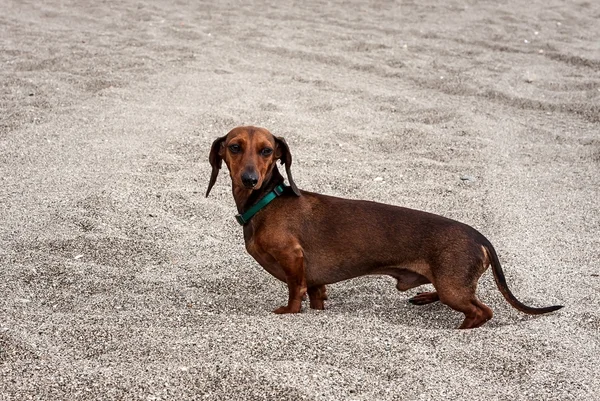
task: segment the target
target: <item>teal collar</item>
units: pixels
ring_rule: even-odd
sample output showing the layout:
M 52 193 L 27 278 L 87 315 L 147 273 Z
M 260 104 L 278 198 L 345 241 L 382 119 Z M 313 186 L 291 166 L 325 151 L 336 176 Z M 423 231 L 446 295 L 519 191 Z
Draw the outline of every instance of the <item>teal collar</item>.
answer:
M 243 226 L 259 211 L 272 201 L 274 199 L 282 194 L 285 188 L 286 188 L 284 184 L 281 184 L 277 186 L 270 192 L 261 199 L 253 206 L 244 213 L 242 214 L 237 214 L 235 217 L 238 223 Z

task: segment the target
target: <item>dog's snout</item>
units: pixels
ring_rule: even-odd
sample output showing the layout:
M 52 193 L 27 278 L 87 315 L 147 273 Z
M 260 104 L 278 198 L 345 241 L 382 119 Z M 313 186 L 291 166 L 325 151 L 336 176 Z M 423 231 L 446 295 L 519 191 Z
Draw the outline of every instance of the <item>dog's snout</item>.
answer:
M 254 188 L 258 182 L 258 176 L 256 172 L 251 170 L 244 172 L 241 177 L 243 185 L 247 188 Z

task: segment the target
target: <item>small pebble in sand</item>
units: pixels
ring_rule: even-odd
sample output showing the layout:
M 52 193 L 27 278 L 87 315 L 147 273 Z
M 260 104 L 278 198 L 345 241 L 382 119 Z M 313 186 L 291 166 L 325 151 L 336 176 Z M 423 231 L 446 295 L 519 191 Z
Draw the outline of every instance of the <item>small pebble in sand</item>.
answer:
M 526 39 L 525 38 L 524 43 L 528 44 L 530 42 Z
M 383 180 L 383 178 L 381 177 L 378 177 L 374 178 L 374 181 L 377 182 L 382 182 Z

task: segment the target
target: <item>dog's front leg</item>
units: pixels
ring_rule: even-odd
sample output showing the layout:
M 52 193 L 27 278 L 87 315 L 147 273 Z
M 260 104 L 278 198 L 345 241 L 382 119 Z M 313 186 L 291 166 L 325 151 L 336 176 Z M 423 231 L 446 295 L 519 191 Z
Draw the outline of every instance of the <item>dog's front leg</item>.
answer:
M 323 285 L 319 286 L 308 287 L 308 292 L 310 303 L 310 308 L 320 310 L 324 310 L 324 301 L 327 300 L 326 287 Z
M 288 305 L 280 307 L 273 311 L 275 314 L 294 313 L 300 313 L 303 298 L 307 291 L 306 279 L 305 277 L 303 252 L 299 246 L 294 248 L 294 251 L 285 250 L 274 256 L 284 271 L 289 293 Z

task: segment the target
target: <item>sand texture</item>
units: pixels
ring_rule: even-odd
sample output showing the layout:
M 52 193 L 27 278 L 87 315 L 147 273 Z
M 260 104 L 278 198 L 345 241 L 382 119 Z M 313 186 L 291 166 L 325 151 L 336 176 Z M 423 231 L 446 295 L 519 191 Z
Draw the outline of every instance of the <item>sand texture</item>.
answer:
M 0 400 L 600 400 L 600 1 L 517 0 L 497 1 L 256 1 L 32 1 L 0 0 Z M 210 173 L 207 157 L 211 142 L 235 126 L 259 125 L 286 139 L 294 156 L 293 175 L 300 189 L 421 209 L 466 222 L 485 234 L 497 248 L 511 290 L 523 302 L 536 307 L 562 303 L 566 308 L 550 315 L 531 317 L 512 308 L 500 294 L 489 271 L 480 279 L 478 295 L 496 314 L 482 329 L 455 331 L 463 316 L 440 303 L 419 307 L 406 302 L 417 290 L 399 293 L 390 277 L 364 277 L 330 286 L 326 310 L 279 316 L 270 312 L 287 301 L 286 286 L 269 275 L 246 253 L 226 170 L 221 175 L 209 198 L 204 197 Z

